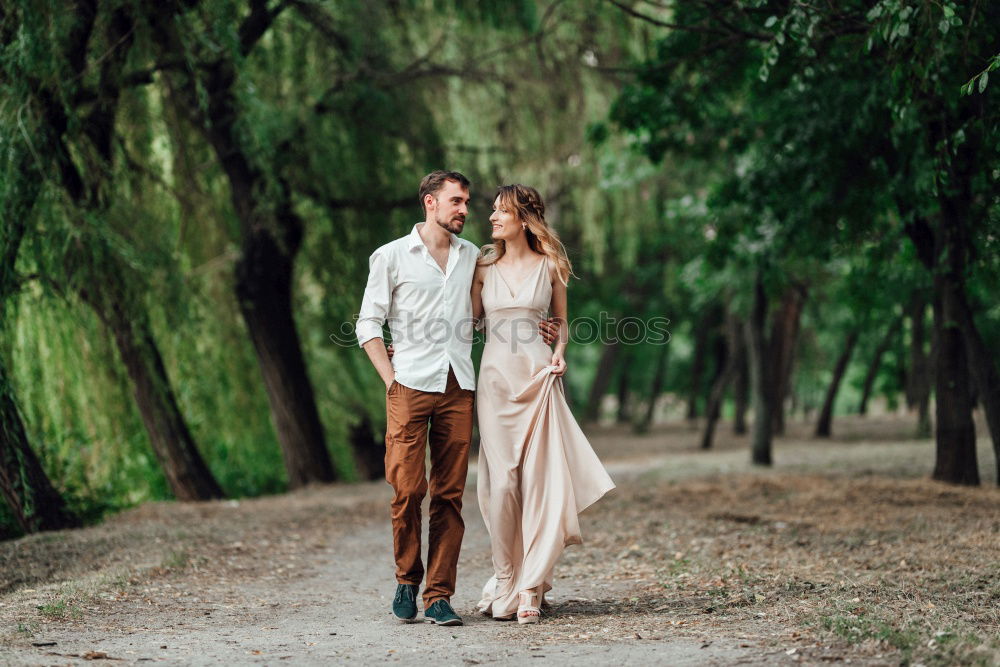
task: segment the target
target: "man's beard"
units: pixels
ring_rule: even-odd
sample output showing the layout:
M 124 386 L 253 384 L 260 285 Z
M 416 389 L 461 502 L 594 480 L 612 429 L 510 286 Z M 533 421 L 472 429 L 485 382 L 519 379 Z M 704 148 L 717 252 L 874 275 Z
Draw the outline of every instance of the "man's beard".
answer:
M 464 226 L 464 218 L 451 218 L 443 220 L 439 218 L 436 220 L 437 224 L 444 228 L 448 231 L 455 234 L 460 234 Z

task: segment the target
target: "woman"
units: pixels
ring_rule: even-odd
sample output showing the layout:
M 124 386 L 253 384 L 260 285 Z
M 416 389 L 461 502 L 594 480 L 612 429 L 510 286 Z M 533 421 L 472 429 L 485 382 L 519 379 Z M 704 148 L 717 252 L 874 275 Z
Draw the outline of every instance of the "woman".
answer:
M 564 354 L 567 338 L 567 283 L 572 270 L 563 246 L 545 220 L 543 200 L 535 189 L 520 184 L 499 187 L 491 219 L 493 244 L 484 247 L 472 284 L 473 315 L 487 330 L 477 388 L 477 410 L 481 440 L 478 479 L 478 502 L 491 539 L 494 575 L 486 584 L 478 609 L 501 620 L 516 617 L 519 623 L 537 623 L 545 592 L 551 589 L 552 568 L 565 546 L 582 543 L 577 514 L 615 487 L 568 408 L 561 379 L 567 369 Z M 540 337 L 537 325 L 549 309 L 561 325 L 554 351 Z

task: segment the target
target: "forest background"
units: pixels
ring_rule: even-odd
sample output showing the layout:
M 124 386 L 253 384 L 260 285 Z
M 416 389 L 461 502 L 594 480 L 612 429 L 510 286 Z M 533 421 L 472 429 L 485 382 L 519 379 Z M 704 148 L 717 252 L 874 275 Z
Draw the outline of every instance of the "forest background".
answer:
M 600 323 L 601 335 L 570 344 L 567 383 L 574 411 L 587 424 L 619 422 L 641 433 L 668 419 L 690 419 L 709 449 L 719 419 L 746 437 L 748 458 L 767 466 L 788 420 L 807 420 L 818 438 L 830 437 L 838 415 L 874 410 L 916 414 L 914 437 L 936 439 L 930 475 L 954 484 L 981 484 L 977 461 L 974 412 L 1000 453 L 1000 325 L 998 225 L 1000 214 L 1000 99 L 990 75 L 1000 66 L 1000 4 L 976 1 L 577 0 L 482 2 L 455 0 L 76 0 L 3 0 L 0 12 L 0 465 L 0 538 L 79 524 L 151 499 L 195 500 L 271 494 L 313 483 L 375 479 L 382 475 L 383 385 L 350 337 L 373 249 L 407 232 L 422 217 L 415 191 L 422 175 L 436 168 L 460 170 L 474 181 L 466 238 L 482 245 L 495 186 L 516 181 L 538 187 L 580 277 L 570 287 L 570 319 Z M 644 342 L 644 325 L 669 319 L 667 344 Z

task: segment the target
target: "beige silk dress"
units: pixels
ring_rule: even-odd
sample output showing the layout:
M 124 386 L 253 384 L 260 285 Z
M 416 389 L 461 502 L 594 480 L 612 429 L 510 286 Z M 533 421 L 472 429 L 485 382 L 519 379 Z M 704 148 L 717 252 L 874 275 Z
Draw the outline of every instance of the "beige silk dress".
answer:
M 478 609 L 496 617 L 511 615 L 517 611 L 519 591 L 540 587 L 542 591 L 550 591 L 553 567 L 565 546 L 582 543 L 578 514 L 615 487 L 565 402 L 563 379 L 552 374 L 552 350 L 539 335 L 538 326 L 549 307 L 552 295 L 548 261 L 543 258 L 515 292 L 495 265 L 487 267 L 482 293 L 485 321 L 486 342 L 482 357 L 476 395 L 479 430 L 481 438 L 477 482 L 479 506 L 491 539 L 494 576 L 486 583 Z

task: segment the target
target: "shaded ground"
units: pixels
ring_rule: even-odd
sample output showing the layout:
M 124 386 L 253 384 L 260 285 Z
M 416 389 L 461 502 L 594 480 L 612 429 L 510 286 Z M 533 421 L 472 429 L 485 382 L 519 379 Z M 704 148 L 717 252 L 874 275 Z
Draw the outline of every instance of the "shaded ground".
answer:
M 1000 490 L 957 488 L 924 480 L 933 461 L 933 444 L 905 439 L 913 424 L 889 418 L 837 422 L 842 438 L 833 442 L 810 441 L 803 426 L 791 424 L 789 437 L 777 442 L 775 470 L 753 470 L 747 464 L 746 442 L 721 431 L 717 451 L 696 452 L 697 432 L 680 423 L 639 438 L 617 428 L 594 431 L 591 438 L 620 488 L 582 517 L 585 545 L 568 549 L 558 569 L 553 612 L 537 627 L 521 627 L 476 616 L 471 610 L 490 568 L 488 546 L 471 485 L 466 495 L 467 532 L 455 605 L 468 624 L 461 628 L 395 624 L 387 613 L 393 586 L 387 514 L 389 488 L 383 483 L 330 487 L 269 498 L 201 504 L 155 503 L 123 513 L 94 528 L 29 537 L 0 545 L 0 662 L 7 664 L 69 664 L 104 655 L 128 662 L 153 661 L 192 664 L 432 660 L 441 664 L 523 663 L 529 656 L 557 663 L 752 664 L 997 664 L 1000 656 Z M 981 441 L 981 469 L 988 480 L 994 463 L 986 441 Z

